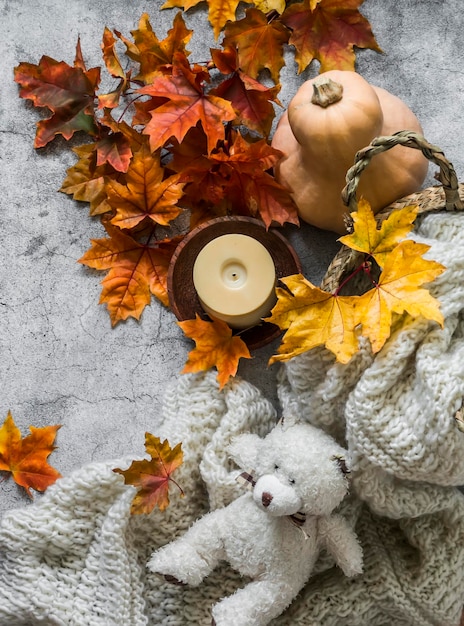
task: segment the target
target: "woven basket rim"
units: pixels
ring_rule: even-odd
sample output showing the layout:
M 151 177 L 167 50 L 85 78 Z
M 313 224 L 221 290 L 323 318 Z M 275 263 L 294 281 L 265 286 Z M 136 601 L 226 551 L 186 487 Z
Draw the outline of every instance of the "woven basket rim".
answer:
M 393 211 L 412 205 L 418 205 L 418 215 L 433 212 L 447 211 L 445 204 L 445 193 L 442 185 L 433 185 L 403 197 L 395 201 L 378 212 L 375 217 L 379 226 Z M 342 244 L 341 248 L 334 257 L 329 266 L 320 284 L 321 289 L 330 292 L 334 292 L 339 285 L 343 275 L 352 270 L 357 266 L 363 257 L 363 253 L 354 250 Z M 458 191 L 460 199 L 464 202 L 464 182 L 458 184 Z

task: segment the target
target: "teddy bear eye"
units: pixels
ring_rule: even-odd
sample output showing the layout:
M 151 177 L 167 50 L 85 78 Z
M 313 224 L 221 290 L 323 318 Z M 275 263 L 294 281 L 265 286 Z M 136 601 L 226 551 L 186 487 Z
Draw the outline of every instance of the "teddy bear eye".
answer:
M 279 470 L 280 468 L 280 466 L 276 464 L 274 464 L 274 470 Z
M 295 479 L 289 479 L 289 483 L 293 485 L 294 483 L 295 485 Z

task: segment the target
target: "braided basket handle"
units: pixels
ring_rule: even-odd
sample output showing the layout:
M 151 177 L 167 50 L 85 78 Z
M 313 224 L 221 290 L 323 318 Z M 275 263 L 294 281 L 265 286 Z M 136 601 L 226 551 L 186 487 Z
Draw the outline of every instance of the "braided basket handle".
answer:
M 453 166 L 446 158 L 440 148 L 428 142 L 421 134 L 412 131 L 404 130 L 389 136 L 381 136 L 373 139 L 370 145 L 357 152 L 353 166 L 348 171 L 346 175 L 346 185 L 342 191 L 342 199 L 351 212 L 357 210 L 356 193 L 361 173 L 375 155 L 386 151 L 395 146 L 400 145 L 411 148 L 421 150 L 425 157 L 440 167 L 436 177 L 443 186 L 445 197 L 445 209 L 450 210 L 464 209 L 464 205 L 459 196 L 459 185 L 457 176 Z

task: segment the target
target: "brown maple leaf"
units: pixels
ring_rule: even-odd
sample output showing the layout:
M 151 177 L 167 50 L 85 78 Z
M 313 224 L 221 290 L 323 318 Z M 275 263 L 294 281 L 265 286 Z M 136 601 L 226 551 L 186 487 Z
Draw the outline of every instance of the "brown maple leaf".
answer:
M 349 70 L 355 70 L 355 57 L 354 46 L 361 48 L 369 48 L 382 53 L 375 39 L 368 20 L 357 10 L 364 0 L 320 0 L 316 5 L 312 2 L 306 1 L 292 4 L 287 8 L 281 17 L 281 21 L 292 31 L 289 41 L 295 48 L 295 57 L 301 73 L 315 58 L 321 63 L 320 72 L 324 72 L 332 69 Z
M 116 34 L 126 46 L 128 57 L 140 64 L 139 73 L 133 78 L 147 84 L 151 83 L 154 76 L 163 66 L 172 64 L 174 55 L 178 53 L 191 54 L 185 49 L 194 31 L 187 29 L 180 12 L 175 15 L 172 26 L 164 40 L 159 40 L 152 28 L 148 14 L 144 13 L 139 20 L 138 28 L 131 32 L 134 39 L 133 43 L 118 32 Z
M 232 121 L 236 125 L 242 124 L 266 137 L 270 134 L 272 124 L 275 114 L 273 103 L 280 104 L 277 95 L 281 86 L 268 87 L 243 72 L 240 68 L 236 49 L 229 48 L 223 51 L 216 49 L 211 50 L 212 58 L 216 66 L 223 74 L 227 74 L 228 78 L 220 83 L 216 88 L 212 89 L 210 93 L 230 101 L 238 116 Z
M 113 472 L 123 475 L 125 484 L 134 486 L 138 489 L 132 501 L 131 514 L 150 514 L 157 505 L 162 512 L 169 504 L 169 485 L 171 481 L 179 488 L 181 496 L 185 495 L 176 481 L 172 477 L 172 473 L 183 463 L 183 453 L 179 442 L 173 449 L 166 438 L 162 443 L 161 439 L 147 432 L 145 436 L 145 449 L 152 459 L 134 460 L 128 469 L 114 468 Z
M 16 483 L 24 488 L 32 499 L 31 488 L 43 492 L 61 476 L 59 472 L 48 464 L 47 459 L 55 448 L 54 443 L 57 431 L 61 427 L 57 425 L 38 428 L 30 426 L 31 433 L 23 438 L 13 419 L 10 411 L 0 430 L 0 471 L 10 472 Z
M 246 11 L 246 16 L 242 19 L 235 22 L 230 22 L 226 25 L 223 47 L 237 48 L 239 66 L 244 73 L 256 79 L 262 69 L 268 68 L 275 83 L 279 83 L 279 73 L 285 62 L 283 56 L 283 47 L 288 41 L 290 32 L 280 20 L 268 20 L 267 16 L 261 11 L 255 8 L 251 8 Z
M 155 151 L 161 147 L 173 137 L 180 143 L 189 129 L 200 123 L 207 137 L 208 149 L 210 153 L 225 136 L 224 122 L 231 121 L 236 117 L 235 112 L 230 102 L 222 98 L 205 93 L 205 83 L 210 81 L 209 72 L 203 67 L 196 65 L 191 68 L 185 56 L 177 52 L 174 58 L 173 70 L 172 75 L 157 74 L 151 84 L 138 90 L 138 93 L 158 98 L 164 98 L 168 101 L 151 111 L 151 119 L 143 131 L 150 139 L 150 150 Z
M 109 237 L 90 241 L 93 245 L 82 257 L 79 262 L 97 270 L 110 270 L 102 282 L 103 287 L 99 303 L 105 303 L 108 308 L 113 326 L 120 321 L 125 320 L 129 317 L 139 319 L 146 305 L 150 303 L 152 294 L 168 307 L 169 303 L 167 292 L 167 272 L 172 255 L 182 237 L 177 237 L 160 241 L 151 246 L 149 237 L 145 243 L 140 243 L 132 236 L 109 224 L 105 224 Z
M 167 225 L 181 213 L 181 209 L 177 204 L 182 196 L 185 183 L 180 181 L 180 174 L 175 174 L 166 178 L 164 169 L 160 163 L 159 151 L 153 155 L 145 144 L 134 155 L 126 174 L 124 184 L 116 181 L 109 181 L 107 189 L 109 204 L 115 209 L 115 215 L 111 221 L 116 226 L 127 229 L 136 226 L 143 220 L 147 218 L 160 225 Z
M 181 373 L 193 373 L 207 370 L 216 366 L 218 373 L 217 378 L 221 390 L 231 376 L 235 376 L 240 358 L 252 358 L 244 341 L 238 336 L 233 336 L 231 328 L 224 322 L 214 318 L 210 321 L 202 320 L 196 313 L 196 319 L 177 322 L 187 337 L 195 341 L 196 347 L 189 353 L 187 362 Z
M 39 149 L 54 139 L 57 134 L 61 134 L 65 139 L 69 139 L 78 131 L 83 131 L 94 136 L 97 132 L 94 103 L 100 79 L 100 68 L 85 70 L 81 67 L 83 63 L 79 43 L 76 55 L 76 66 L 72 67 L 63 61 L 59 62 L 47 56 L 42 56 L 38 65 L 22 62 L 14 69 L 14 80 L 21 85 L 20 97 L 31 100 L 36 107 L 48 108 L 51 113 L 50 117 L 37 123 L 37 130 L 34 146 Z

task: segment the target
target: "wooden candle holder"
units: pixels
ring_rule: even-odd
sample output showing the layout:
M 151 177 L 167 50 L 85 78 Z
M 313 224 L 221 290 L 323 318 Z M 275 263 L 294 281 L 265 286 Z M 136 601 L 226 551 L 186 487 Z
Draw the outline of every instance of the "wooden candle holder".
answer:
M 196 258 L 201 250 L 212 240 L 223 235 L 236 233 L 251 236 L 262 244 L 269 252 L 273 260 L 277 279 L 303 271 L 300 261 L 290 244 L 275 228 L 267 230 L 262 222 L 257 219 L 249 217 L 235 216 L 237 217 L 219 217 L 203 223 L 189 233 L 176 248 L 169 267 L 167 281 L 167 289 L 171 307 L 178 320 L 182 321 L 193 319 L 197 313 L 203 318 L 207 317 L 200 303 L 193 282 L 193 268 Z M 282 333 L 278 326 L 267 322 L 262 323 L 245 330 L 237 331 L 250 349 L 254 349 L 264 346 Z

